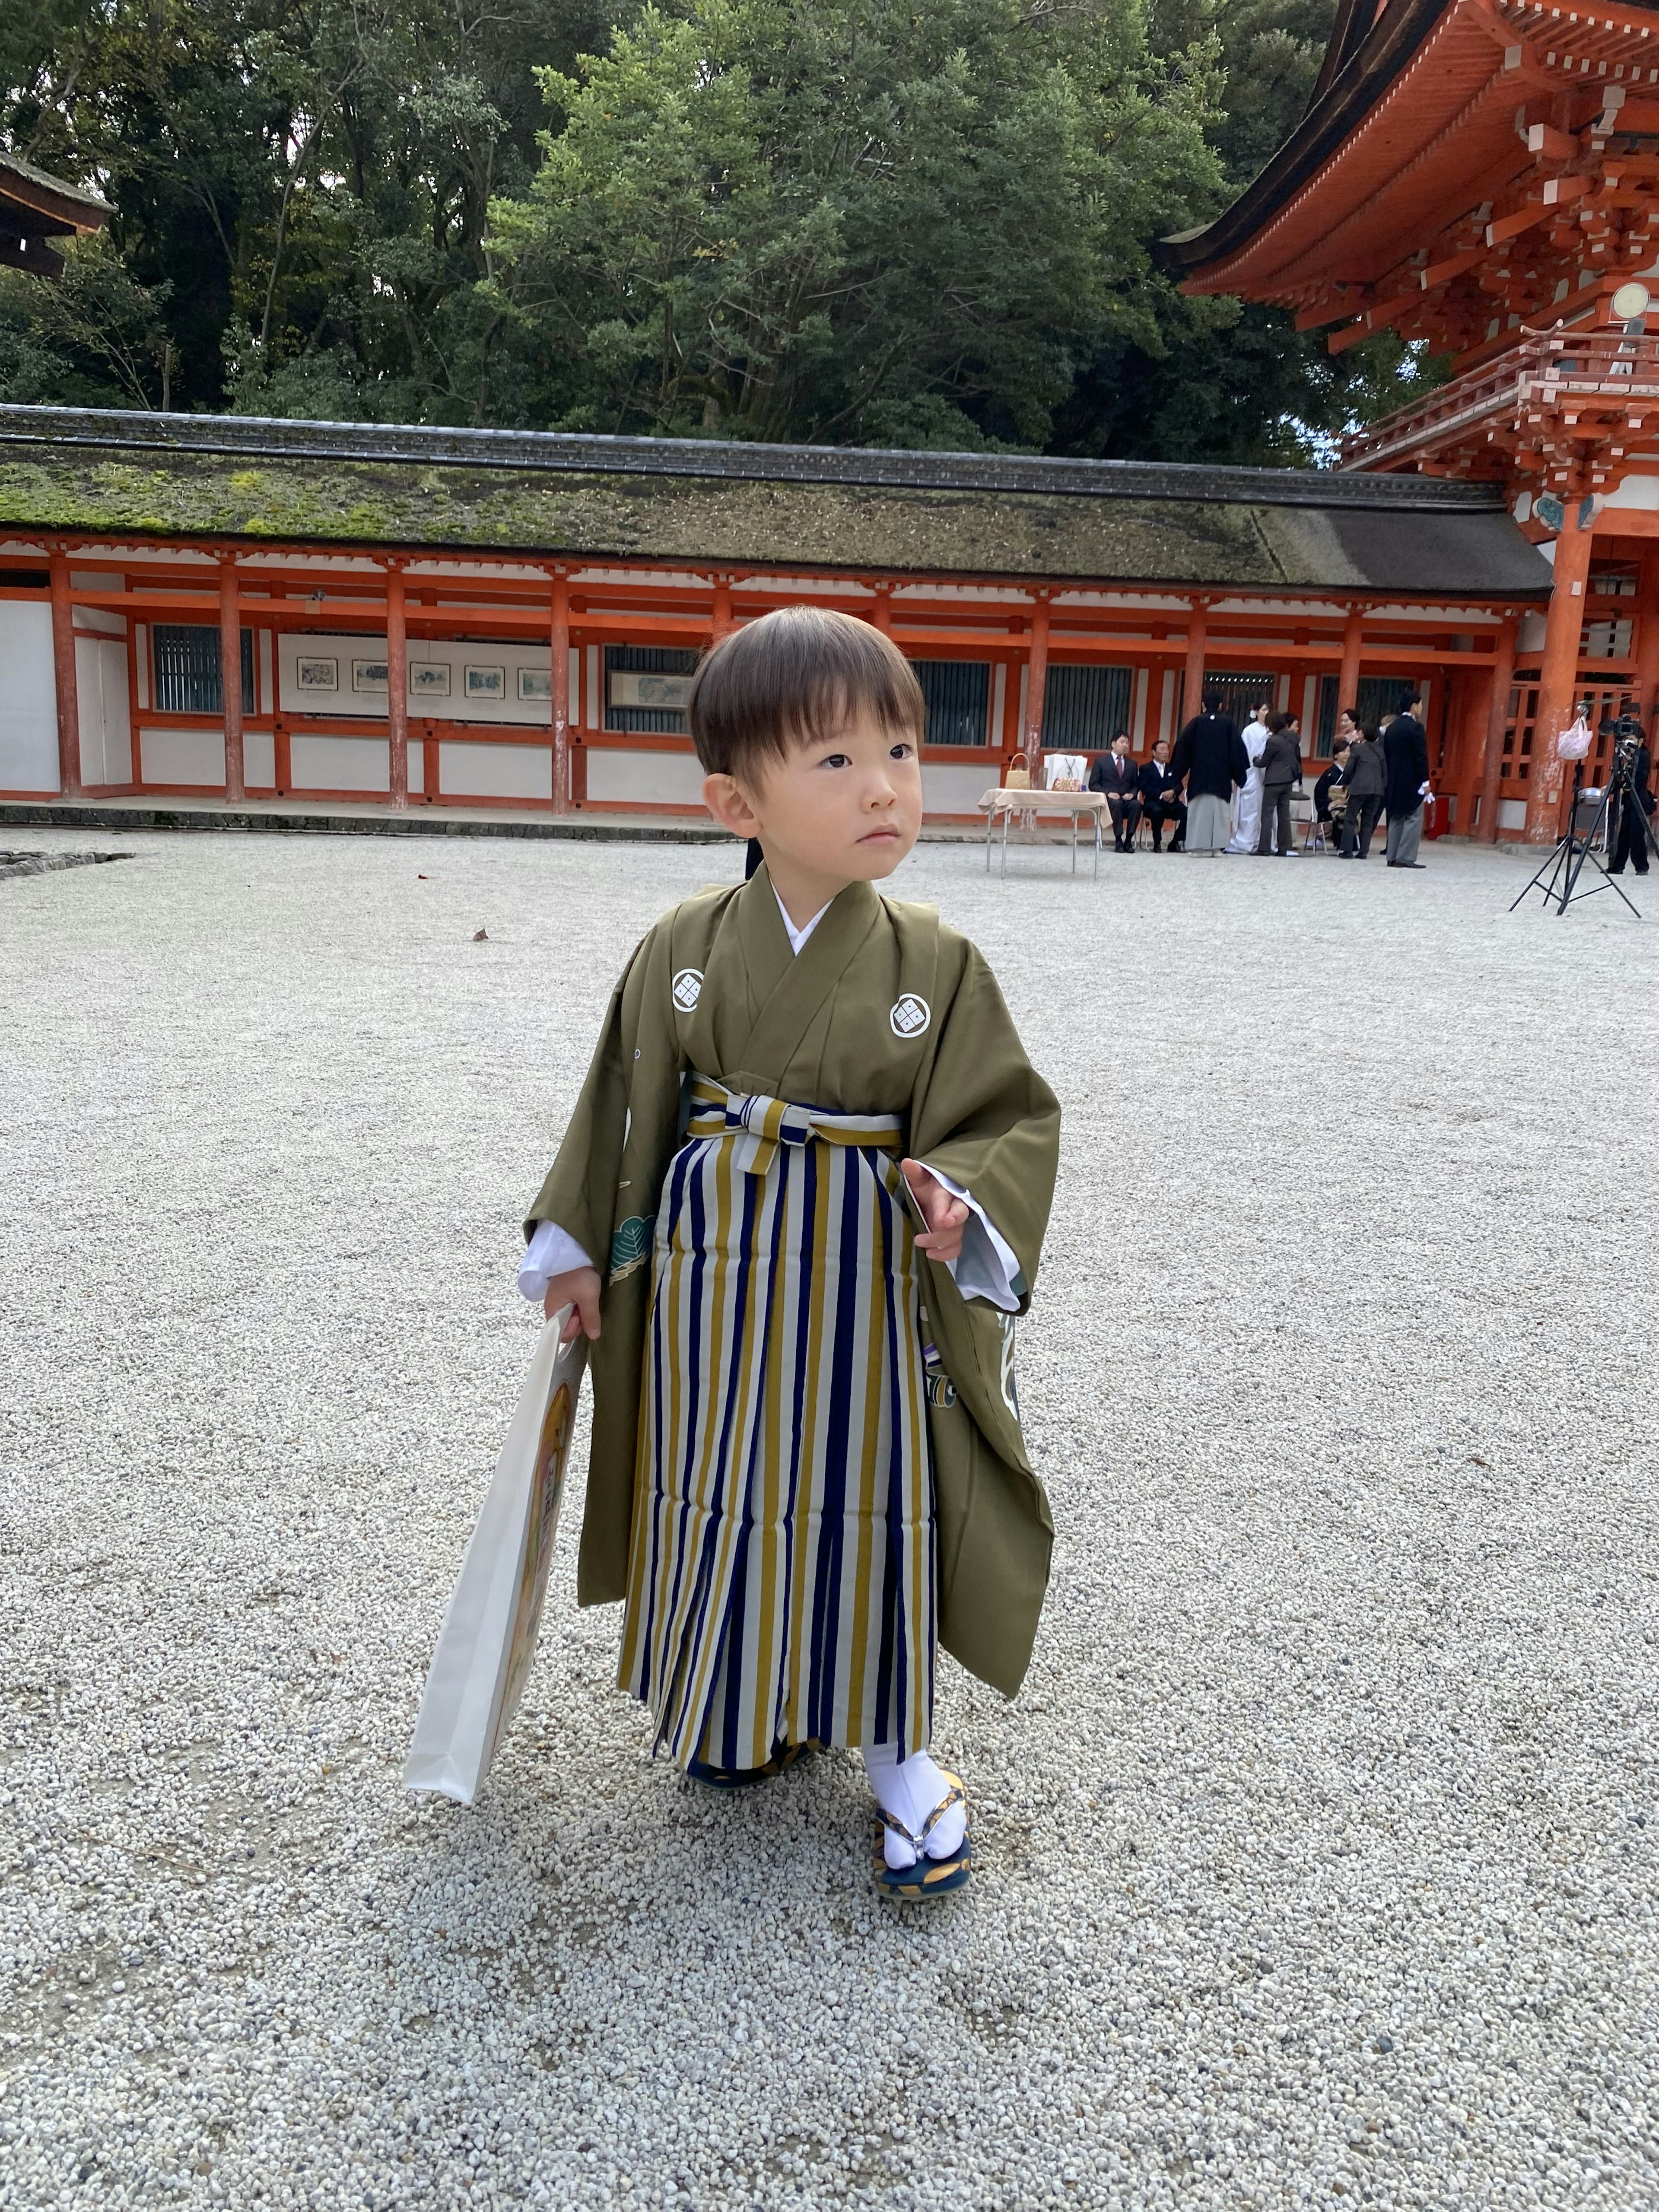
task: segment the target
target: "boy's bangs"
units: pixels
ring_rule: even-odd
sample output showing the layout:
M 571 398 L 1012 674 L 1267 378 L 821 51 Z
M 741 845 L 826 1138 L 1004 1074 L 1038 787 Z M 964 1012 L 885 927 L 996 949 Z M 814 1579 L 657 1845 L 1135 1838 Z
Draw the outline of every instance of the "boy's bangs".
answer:
M 707 771 L 738 775 L 786 757 L 793 746 L 832 741 L 852 720 L 868 714 L 883 729 L 921 742 L 926 708 L 915 672 L 892 641 L 870 625 L 838 611 L 799 606 L 775 611 L 726 638 L 706 655 L 694 681 L 690 706 L 691 731 L 700 759 Z

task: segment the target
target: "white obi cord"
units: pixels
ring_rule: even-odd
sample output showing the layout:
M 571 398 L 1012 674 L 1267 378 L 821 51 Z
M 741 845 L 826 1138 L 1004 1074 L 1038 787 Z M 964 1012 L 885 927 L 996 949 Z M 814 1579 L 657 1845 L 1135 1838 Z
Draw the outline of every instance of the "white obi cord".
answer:
M 1017 1312 L 1019 1300 L 1013 1288 L 1020 1272 L 1016 1255 L 968 1190 L 936 1169 L 930 1169 L 939 1183 L 970 1208 L 959 1259 L 946 1266 L 964 1298 L 978 1297 L 1005 1312 Z M 554 1222 L 539 1223 L 518 1269 L 518 1288 L 528 1300 L 543 1302 L 551 1277 L 594 1264 L 575 1241 Z M 794 952 L 798 954 L 828 908 L 827 904 L 798 931 L 779 896 L 777 903 Z

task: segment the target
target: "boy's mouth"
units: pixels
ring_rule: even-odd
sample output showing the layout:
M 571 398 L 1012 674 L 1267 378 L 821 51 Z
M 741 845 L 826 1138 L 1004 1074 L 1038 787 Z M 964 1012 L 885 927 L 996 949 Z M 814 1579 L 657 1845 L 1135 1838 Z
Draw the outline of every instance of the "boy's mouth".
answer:
M 864 835 L 858 842 L 866 842 L 882 841 L 897 841 L 900 832 L 893 825 L 883 825 Z

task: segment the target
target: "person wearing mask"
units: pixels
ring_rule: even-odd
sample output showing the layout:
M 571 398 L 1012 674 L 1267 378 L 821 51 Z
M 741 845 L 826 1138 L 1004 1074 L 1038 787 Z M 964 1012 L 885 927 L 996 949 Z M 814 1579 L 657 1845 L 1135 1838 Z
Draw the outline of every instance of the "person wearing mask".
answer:
M 1233 831 L 1225 849 L 1231 853 L 1249 853 L 1256 849 L 1263 790 L 1260 764 L 1270 732 L 1272 711 L 1270 700 L 1257 704 L 1241 737 L 1249 763 L 1249 771 L 1237 795 L 1233 815 Z
M 1353 734 L 1344 781 L 1348 799 L 1345 812 L 1342 858 L 1368 859 L 1371 836 L 1382 811 L 1386 779 L 1385 763 L 1376 731 L 1358 722 L 1357 710 L 1346 710 L 1345 720 Z
M 1171 746 L 1167 739 L 1159 739 L 1153 748 L 1152 759 L 1139 769 L 1139 790 L 1144 817 L 1152 830 L 1154 853 L 1162 852 L 1162 832 L 1166 823 L 1173 823 L 1174 832 L 1170 848 L 1172 853 L 1183 850 L 1188 811 L 1179 796 L 1177 781 L 1170 763 Z
M 1621 874 L 1627 864 L 1633 865 L 1636 873 L 1644 876 L 1649 871 L 1649 850 L 1652 832 L 1649 824 L 1657 803 L 1650 787 L 1650 752 L 1645 741 L 1638 744 L 1631 760 L 1630 795 L 1620 799 L 1618 805 L 1619 821 L 1610 838 L 1613 855 L 1606 872 Z
M 1129 753 L 1130 740 L 1127 733 L 1119 733 L 1108 753 L 1097 757 L 1089 772 L 1088 789 L 1106 793 L 1114 829 L 1115 849 L 1120 853 L 1133 853 L 1140 813 L 1138 766 Z
M 1216 853 L 1224 847 L 1228 838 L 1232 793 L 1249 779 L 1250 759 L 1233 721 L 1222 712 L 1219 694 L 1206 695 L 1203 712 L 1188 721 L 1179 735 L 1172 763 L 1173 775 L 1187 801 L 1186 850 Z
M 1420 720 L 1421 694 L 1411 691 L 1402 697 L 1399 711 L 1388 725 L 1383 738 L 1385 765 L 1384 805 L 1387 816 L 1386 865 L 1395 867 L 1419 868 L 1424 866 L 1418 858 L 1423 825 L 1425 803 L 1431 791 L 1427 735 Z
M 1278 857 L 1293 856 L 1295 850 L 1291 815 L 1291 791 L 1302 783 L 1302 765 L 1298 717 L 1283 710 L 1269 713 L 1267 732 L 1260 763 L 1262 787 L 1259 837 L 1255 849 L 1258 857 L 1272 856 L 1275 834 Z
M 1331 762 L 1316 782 L 1314 798 L 1316 824 L 1326 836 L 1328 844 L 1334 848 L 1340 842 L 1337 817 L 1346 811 L 1345 774 L 1351 750 L 1350 740 L 1340 736 L 1334 746 Z

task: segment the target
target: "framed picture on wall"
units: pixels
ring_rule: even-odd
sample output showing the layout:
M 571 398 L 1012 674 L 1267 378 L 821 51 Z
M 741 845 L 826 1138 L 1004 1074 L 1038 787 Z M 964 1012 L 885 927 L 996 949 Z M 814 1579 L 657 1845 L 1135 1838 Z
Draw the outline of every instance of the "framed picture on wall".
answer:
M 410 696 L 449 696 L 451 692 L 451 668 L 448 663 L 410 662 L 408 670 Z
M 552 696 L 552 671 L 520 667 L 517 672 L 517 691 L 519 699 L 523 702 L 550 702 Z
M 506 693 L 504 666 L 467 665 L 465 669 L 465 694 L 469 699 L 504 700 Z
M 356 694 L 386 694 L 388 688 L 388 664 L 383 658 L 376 659 L 354 659 L 352 663 L 352 689 Z
M 297 659 L 295 665 L 295 684 L 298 690 L 337 692 L 339 686 L 339 665 L 337 658 L 301 656 Z

